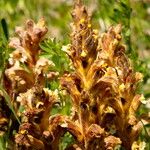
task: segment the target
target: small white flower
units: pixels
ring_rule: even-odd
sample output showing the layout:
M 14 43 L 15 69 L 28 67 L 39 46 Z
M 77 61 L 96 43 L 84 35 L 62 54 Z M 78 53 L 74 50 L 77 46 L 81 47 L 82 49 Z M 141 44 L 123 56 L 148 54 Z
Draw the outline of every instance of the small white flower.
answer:
M 61 50 L 65 52 L 69 55 L 70 55 L 70 50 L 71 44 L 66 45 L 62 46 L 62 49 Z
M 10 57 L 8 60 L 9 64 L 12 65 L 14 64 L 14 62 L 13 58 Z
M 144 95 L 142 94 L 140 98 L 140 100 L 142 104 L 146 104 L 147 102 L 145 99 Z
M 68 124 L 66 123 L 64 123 L 60 125 L 61 127 L 66 128 L 68 127 Z

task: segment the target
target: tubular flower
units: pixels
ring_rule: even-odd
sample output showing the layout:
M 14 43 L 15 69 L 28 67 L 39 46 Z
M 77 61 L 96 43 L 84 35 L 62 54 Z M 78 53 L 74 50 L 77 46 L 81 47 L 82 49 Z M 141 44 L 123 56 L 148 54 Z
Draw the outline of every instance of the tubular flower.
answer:
M 15 49 L 10 55 L 8 66 L 6 70 L 5 69 L 5 74 L 6 78 L 4 84 L 8 92 L 12 97 L 13 93 L 17 94 L 21 92 L 25 92 L 26 90 L 30 88 L 37 82 L 35 79 L 39 80 L 39 74 L 37 74 L 37 70 L 40 69 L 41 71 L 42 67 L 43 66 L 39 66 L 39 55 L 41 50 L 39 46 L 39 44 L 43 39 L 44 35 L 47 33 L 47 29 L 45 25 L 44 19 L 42 19 L 36 24 L 31 20 L 27 21 L 25 30 L 19 26 L 16 30 L 18 37 L 12 38 L 10 41 L 9 46 Z M 44 79 L 45 78 L 41 78 L 41 83 Z M 35 66 L 37 68 L 34 70 Z M 44 65 L 43 68 L 44 70 Z
M 51 109 L 54 104 L 60 102 L 58 101 L 58 97 L 54 92 L 47 90 L 49 89 L 43 89 L 40 87 L 37 88 L 33 87 L 35 88 L 29 89 L 26 93 L 22 93 L 17 97 L 17 101 L 20 102 L 21 106 L 24 106 L 24 110 L 22 114 L 21 115 L 22 120 L 22 124 L 20 125 L 18 134 L 17 135 L 16 133 L 15 140 L 17 144 L 17 148 L 21 147 L 39 149 L 44 149 L 49 148 L 45 142 L 43 140 L 43 132 L 48 129 L 49 121 L 49 114 Z
M 43 132 L 48 129 L 49 123 L 49 119 L 50 111 L 55 103 L 59 103 L 59 99 L 57 89 L 56 91 L 52 91 L 46 88 L 45 89 L 46 80 L 50 80 L 59 74 L 56 72 L 50 72 L 49 69 L 52 66 L 54 66 L 53 62 L 45 58 L 39 57 L 41 50 L 39 46 L 40 42 L 42 41 L 44 36 L 47 32 L 47 28 L 45 27 L 45 23 L 42 18 L 36 25 L 32 20 L 27 21 L 25 29 L 18 27 L 16 31 L 19 37 L 17 38 L 12 38 L 9 45 L 15 49 L 10 55 L 7 67 L 5 71 L 5 75 L 4 86 L 11 100 L 10 104 L 11 103 L 17 115 L 21 120 L 21 125 L 14 125 L 16 130 L 19 132 L 15 135 L 16 149 L 49 149 L 49 144 L 48 147 L 46 143 L 43 139 Z M 6 118 L 4 114 L 0 113 L 0 126 L 2 130 L 6 130 L 5 127 L 9 122 L 9 119 L 15 119 L 13 118 Z M 48 78 L 46 79 L 47 74 Z M 19 110 L 22 109 L 22 111 Z
M 122 145 L 127 149 L 131 149 L 132 144 L 136 141 L 142 128 L 142 124 L 136 116 L 136 112 L 141 104 L 140 100 L 143 95 L 136 94 L 136 89 L 137 85 L 142 79 L 142 74 L 133 71 L 130 61 L 127 57 L 125 53 L 125 46 L 121 42 L 121 26 L 120 24 L 115 27 L 110 27 L 107 32 L 100 36 L 97 31 L 92 29 L 90 21 L 91 19 L 87 12 L 86 8 L 82 5 L 81 1 L 77 1 L 74 8 L 72 15 L 73 19 L 72 28 L 71 40 L 71 44 L 66 52 L 70 58 L 75 69 L 73 73 L 65 74 L 61 79 L 61 83 L 62 87 L 66 89 L 70 95 L 72 99 L 73 111 L 74 111 L 73 116 L 74 121 L 78 123 L 79 130 L 81 135 L 79 139 L 77 138 L 79 145 L 83 149 L 114 149 L 118 145 Z M 79 140 L 82 139 L 82 142 Z

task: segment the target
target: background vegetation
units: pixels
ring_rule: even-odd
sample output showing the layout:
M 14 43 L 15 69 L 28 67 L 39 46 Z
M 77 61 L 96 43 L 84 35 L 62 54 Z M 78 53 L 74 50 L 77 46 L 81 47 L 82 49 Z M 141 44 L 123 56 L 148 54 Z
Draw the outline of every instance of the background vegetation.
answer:
M 12 50 L 8 48 L 8 43 L 9 39 L 14 33 L 16 26 L 24 26 L 25 21 L 30 18 L 36 21 L 43 16 L 47 22 L 47 24 L 49 31 L 47 39 L 41 44 L 41 48 L 45 51 L 42 55 L 51 59 L 52 59 L 56 67 L 53 69 L 58 71 L 61 75 L 64 71 L 70 71 L 69 62 L 66 56 L 61 49 L 62 45 L 65 45 L 69 43 L 70 26 L 71 18 L 71 9 L 73 4 L 73 0 L 0 0 L 0 22 L 1 20 L 0 29 L 0 78 L 2 78 L 2 73 L 5 67 L 5 64 L 9 56 L 9 54 Z M 100 29 L 100 33 L 105 32 L 110 25 L 114 25 L 120 23 L 123 25 L 123 32 L 124 42 L 128 45 L 127 50 L 128 55 L 131 59 L 133 63 L 135 70 L 141 72 L 144 76 L 143 85 L 140 85 L 139 92 L 144 94 L 147 104 L 142 106 L 139 113 L 145 113 L 149 111 L 150 107 L 150 103 L 148 103 L 150 96 L 150 22 L 150 0 L 83 0 L 88 7 L 89 11 L 93 13 L 93 21 L 94 27 Z M 148 146 L 148 142 L 150 131 L 149 127 L 147 126 L 141 135 L 141 140 L 146 142 Z M 63 139 L 62 145 L 60 145 L 60 149 L 64 148 L 66 143 L 71 142 L 70 134 L 65 136 L 67 137 Z M 54 114 L 58 111 L 64 113 L 69 113 L 69 104 L 67 104 L 65 108 L 61 109 L 54 109 Z M 48 83 L 49 88 L 54 89 L 59 87 L 58 81 L 54 81 L 53 83 Z M 4 149 L 3 144 L 5 143 L 5 139 L 1 139 L 0 150 Z M 50 38 L 55 38 L 55 40 L 51 40 Z

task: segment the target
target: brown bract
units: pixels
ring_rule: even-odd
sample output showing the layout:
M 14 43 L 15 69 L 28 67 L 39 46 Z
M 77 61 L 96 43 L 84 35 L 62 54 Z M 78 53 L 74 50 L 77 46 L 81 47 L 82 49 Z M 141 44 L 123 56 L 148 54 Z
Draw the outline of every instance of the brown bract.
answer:
M 31 20 L 27 21 L 25 29 L 18 27 L 16 30 L 18 37 L 12 38 L 10 42 L 9 46 L 15 49 L 10 55 L 9 61 L 7 67 L 5 71 L 5 76 L 4 82 L 5 88 L 7 92 L 10 97 L 12 106 L 14 107 L 16 113 L 21 120 L 21 125 L 13 125 L 15 129 L 13 130 L 19 130 L 15 137 L 16 149 L 46 149 L 52 147 L 44 143 L 43 132 L 48 129 L 49 125 L 49 119 L 50 111 L 55 103 L 59 103 L 58 91 L 52 91 L 46 88 L 45 87 L 46 76 L 48 75 L 47 80 L 50 80 L 59 74 L 56 72 L 50 72 L 49 69 L 50 67 L 54 66 L 53 62 L 45 58 L 39 57 L 41 50 L 39 45 L 43 38 L 47 32 L 47 28 L 45 26 L 45 22 L 43 18 L 36 24 Z M 0 121 L 1 132 L 3 132 L 4 128 L 7 128 L 8 122 L 9 119 L 15 122 L 13 118 L 5 118 L 4 113 L 0 117 Z M 21 107 L 24 111 L 19 111 Z
M 81 132 L 83 140 L 81 144 L 77 139 L 79 143 L 79 147 L 82 147 L 82 149 L 114 149 L 118 145 L 122 145 L 127 149 L 131 149 L 133 142 L 137 140 L 142 127 L 140 120 L 136 117 L 136 113 L 141 103 L 141 99 L 142 95 L 136 94 L 137 84 L 142 80 L 142 75 L 139 73 L 133 71 L 130 61 L 127 57 L 125 53 L 125 47 L 120 40 L 122 39 L 121 32 L 121 26 L 120 24 L 115 27 L 110 27 L 106 33 L 99 35 L 97 30 L 93 30 L 91 24 L 91 19 L 87 12 L 86 8 L 82 5 L 81 1 L 77 1 L 75 5 L 72 15 L 73 18 L 71 40 L 71 44 L 68 50 L 66 51 L 72 62 L 75 71 L 69 74 L 65 74 L 61 79 L 61 83 L 62 87 L 66 89 L 72 98 L 72 102 L 74 114 L 74 121 L 78 122 Z

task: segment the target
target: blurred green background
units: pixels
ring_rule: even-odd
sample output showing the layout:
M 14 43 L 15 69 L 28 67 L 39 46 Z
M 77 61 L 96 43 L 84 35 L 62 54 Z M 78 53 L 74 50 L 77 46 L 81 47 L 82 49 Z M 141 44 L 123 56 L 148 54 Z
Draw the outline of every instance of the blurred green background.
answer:
M 131 59 L 133 63 L 135 70 L 141 72 L 144 76 L 143 83 L 139 87 L 139 92 L 144 94 L 146 101 L 150 100 L 150 0 L 87 0 L 82 1 L 85 3 L 88 9 L 93 15 L 93 24 L 94 28 L 99 29 L 99 33 L 105 32 L 109 26 L 114 25 L 121 23 L 123 26 L 123 41 L 127 46 L 127 54 Z M 46 37 L 56 38 L 56 41 L 62 41 L 57 44 L 49 41 L 45 42 L 52 50 L 56 52 L 55 54 L 56 56 L 52 58 L 51 53 L 46 52 L 45 56 L 53 60 L 56 65 L 56 70 L 61 73 L 66 70 L 69 70 L 67 65 L 69 61 L 65 64 L 66 59 L 63 53 L 61 54 L 61 46 L 69 43 L 70 30 L 71 16 L 71 12 L 73 5 L 73 0 L 0 0 L 0 22 L 1 20 L 0 29 L 0 78 L 3 71 L 11 50 L 8 48 L 8 44 L 9 38 L 15 34 L 15 26 L 24 26 L 26 20 L 31 19 L 36 21 L 43 16 L 46 20 L 49 31 Z M 140 113 L 144 113 L 148 112 L 150 108 L 150 104 L 146 103 L 148 104 L 141 106 Z M 145 140 L 149 138 L 148 133 L 149 128 L 145 126 L 146 132 L 145 129 L 140 137 Z M 54 89 L 58 88 L 57 81 L 50 86 Z M 43 50 L 46 46 L 42 45 Z M 66 108 L 65 111 L 70 112 Z M 60 61 L 58 64 L 58 59 Z M 57 56 L 56 54 L 60 54 Z

